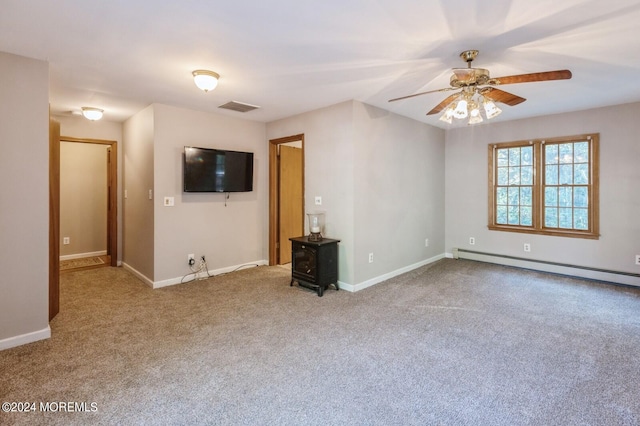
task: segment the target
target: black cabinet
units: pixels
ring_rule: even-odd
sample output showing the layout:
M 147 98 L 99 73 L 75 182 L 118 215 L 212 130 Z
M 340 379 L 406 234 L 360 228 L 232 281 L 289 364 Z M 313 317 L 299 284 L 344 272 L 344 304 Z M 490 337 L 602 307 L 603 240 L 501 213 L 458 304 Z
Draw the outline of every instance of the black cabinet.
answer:
M 340 240 L 324 238 L 320 241 L 309 241 L 308 235 L 303 237 L 290 238 L 292 249 L 292 275 L 291 286 L 297 281 L 299 285 L 312 289 L 317 291 L 318 296 L 322 296 L 324 292 L 332 283 L 338 291 L 338 243 Z

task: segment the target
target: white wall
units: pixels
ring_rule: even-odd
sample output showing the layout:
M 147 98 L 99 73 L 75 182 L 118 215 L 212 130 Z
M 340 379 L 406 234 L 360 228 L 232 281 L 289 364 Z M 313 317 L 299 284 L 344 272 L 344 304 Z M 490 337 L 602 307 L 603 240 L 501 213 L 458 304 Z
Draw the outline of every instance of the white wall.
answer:
M 270 123 L 266 126 L 268 139 L 275 139 L 301 133 L 305 135 L 305 204 L 307 212 L 315 210 L 314 197 L 319 194 L 323 200 L 322 210 L 326 210 L 327 236 L 340 239 L 339 254 L 339 281 L 355 290 L 376 282 L 377 278 L 384 277 L 443 253 L 444 247 L 443 217 L 444 213 L 444 131 L 432 127 L 356 101 L 350 101 L 329 107 Z M 374 253 L 374 263 L 368 264 L 368 253 Z M 425 238 L 429 238 L 430 246 L 425 248 Z
M 222 270 L 252 263 L 265 264 L 268 257 L 268 144 L 263 123 L 158 104 L 154 104 L 127 121 L 124 127 L 125 151 L 124 159 L 125 187 L 128 197 L 125 201 L 124 264 L 149 284 L 155 287 L 179 283 L 182 277 L 192 272 L 187 263 L 187 255 L 193 253 L 197 259 L 205 255 L 209 270 Z M 222 193 L 182 193 L 182 160 L 184 145 L 254 152 L 254 191 L 245 193 L 232 193 L 228 199 Z M 164 207 L 164 197 L 174 197 L 174 206 Z M 153 200 L 148 200 L 149 189 L 153 194 Z
M 346 283 L 354 283 L 355 276 L 353 261 L 355 227 L 354 210 L 354 167 L 353 102 L 349 101 L 292 117 L 267 123 L 267 139 L 270 140 L 304 133 L 305 213 L 321 210 L 325 211 L 325 237 L 340 239 L 339 248 L 339 281 Z M 316 206 L 314 202 L 315 196 L 322 196 L 322 206 Z M 304 228 L 309 231 L 306 223 Z
M 48 63 L 0 52 L 0 118 L 0 141 L 2 153 L 0 159 L 0 271 L 0 349 L 14 346 L 49 337 L 48 315 L 49 227 L 49 142 Z
M 265 124 L 221 115 L 156 104 L 154 108 L 154 187 L 156 195 L 154 202 L 155 216 L 154 247 L 155 269 L 154 278 L 156 282 L 178 278 L 190 272 L 187 262 L 187 255 L 193 252 L 198 260 L 203 254 L 211 271 L 249 263 L 268 263 L 268 144 L 265 133 Z M 254 153 L 254 191 L 243 193 L 231 193 L 229 199 L 223 193 L 183 193 L 182 158 L 185 146 L 226 149 Z M 164 196 L 175 197 L 174 207 L 164 207 L 163 200 Z
M 362 283 L 421 262 L 444 253 L 444 131 L 440 129 L 355 101 L 354 105 L 355 139 L 354 163 L 355 167 L 354 193 L 355 215 L 355 240 L 354 255 L 355 283 Z M 374 254 L 374 263 L 368 263 L 369 252 Z M 429 246 L 425 248 L 425 239 L 429 239 Z
M 123 191 L 127 196 L 122 198 L 123 204 L 123 264 L 137 273 L 143 278 L 153 281 L 154 277 L 154 202 L 148 198 L 149 190 L 153 191 L 154 159 L 154 106 L 149 106 L 126 121 L 123 126 L 123 138 L 124 142 L 123 157 L 123 172 L 124 176 Z
M 487 125 L 460 128 L 448 131 L 446 137 L 446 251 L 451 252 L 453 248 L 465 248 L 481 251 L 625 272 L 640 273 L 640 267 L 634 265 L 635 255 L 640 253 L 640 200 L 638 189 L 640 178 L 640 144 L 637 139 L 640 134 L 640 103 L 631 104 Z M 600 132 L 600 240 L 594 240 L 493 231 L 487 229 L 488 218 L 487 147 L 490 143 L 573 135 Z M 522 246 L 526 242 L 531 243 L 531 253 L 525 253 Z M 476 245 L 469 246 L 469 237 L 475 237 Z

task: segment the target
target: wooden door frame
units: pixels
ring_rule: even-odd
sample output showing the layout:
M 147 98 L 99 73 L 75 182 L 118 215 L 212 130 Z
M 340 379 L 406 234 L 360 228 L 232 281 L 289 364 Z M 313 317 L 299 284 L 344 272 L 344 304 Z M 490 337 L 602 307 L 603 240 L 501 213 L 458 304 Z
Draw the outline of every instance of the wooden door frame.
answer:
M 104 145 L 109 145 L 111 150 L 108 174 L 108 179 L 111 179 L 108 183 L 108 206 L 107 229 L 107 253 L 111 258 L 110 266 L 117 266 L 117 207 L 117 165 L 118 161 L 117 150 L 117 141 L 96 139 L 61 136 L 59 142 L 65 142 L 84 143 Z M 57 166 L 57 173 L 60 174 L 60 160 L 58 157 Z M 59 196 L 60 196 L 58 189 L 57 200 L 57 204 L 60 204 Z M 59 236 L 59 220 L 57 225 L 57 232 Z
M 59 284 L 60 272 L 59 267 L 60 243 L 59 234 L 60 190 L 60 123 L 51 117 L 49 119 L 49 305 L 48 303 L 49 313 L 48 317 L 50 322 L 58 313 L 60 304 L 59 301 Z
M 277 265 L 278 259 L 278 250 L 277 246 L 279 230 L 278 218 L 279 218 L 278 198 L 279 194 L 278 187 L 279 179 L 278 160 L 277 156 L 278 150 L 278 145 L 286 143 L 301 141 L 302 147 L 302 189 L 303 193 L 302 204 L 302 211 L 304 211 L 304 134 L 299 134 L 286 137 L 269 140 L 269 266 Z

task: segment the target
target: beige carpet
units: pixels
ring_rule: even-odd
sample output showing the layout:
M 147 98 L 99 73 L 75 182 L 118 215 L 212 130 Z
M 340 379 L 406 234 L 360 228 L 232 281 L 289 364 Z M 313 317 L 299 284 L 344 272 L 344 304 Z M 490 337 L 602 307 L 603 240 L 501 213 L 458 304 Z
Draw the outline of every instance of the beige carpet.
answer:
M 322 298 L 301 286 L 290 287 L 290 271 L 280 267 L 257 267 L 186 284 L 153 290 L 122 269 L 109 267 L 70 272 L 61 276 L 61 310 L 51 324 L 53 338 L 0 352 L 0 402 L 36 402 L 35 413 L 0 413 L 1 425 L 510 425 L 640 425 L 640 290 L 468 261 L 445 259 L 356 293 L 328 289 Z M 57 412 L 42 412 L 40 403 L 56 403 Z M 77 412 L 63 411 L 60 404 L 71 402 Z

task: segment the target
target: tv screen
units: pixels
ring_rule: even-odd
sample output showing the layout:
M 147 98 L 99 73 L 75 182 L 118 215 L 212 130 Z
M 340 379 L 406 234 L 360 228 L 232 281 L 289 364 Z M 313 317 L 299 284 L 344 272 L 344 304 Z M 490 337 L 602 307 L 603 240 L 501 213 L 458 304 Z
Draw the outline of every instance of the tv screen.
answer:
M 253 181 L 253 153 L 184 146 L 183 175 L 184 192 L 247 192 L 252 191 Z

